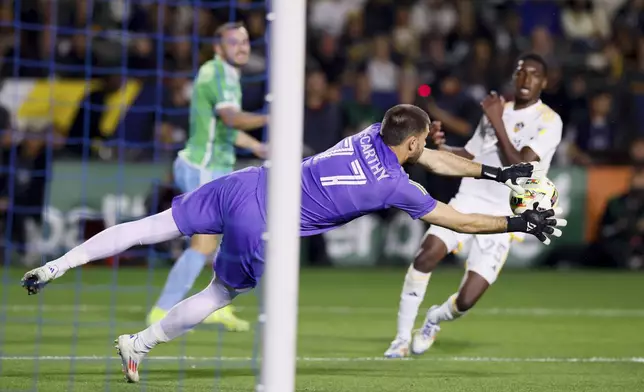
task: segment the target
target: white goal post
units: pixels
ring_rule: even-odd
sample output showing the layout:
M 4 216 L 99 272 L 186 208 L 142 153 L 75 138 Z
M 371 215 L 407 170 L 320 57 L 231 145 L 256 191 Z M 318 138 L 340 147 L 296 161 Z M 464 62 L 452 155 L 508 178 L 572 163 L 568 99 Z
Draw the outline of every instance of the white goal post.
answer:
M 295 388 L 298 296 L 300 253 L 299 229 L 301 198 L 301 168 L 303 133 L 305 47 L 306 25 L 306 0 L 271 0 L 272 6 L 268 14 L 270 42 L 269 49 L 269 87 L 270 91 L 269 152 L 270 166 L 268 178 L 268 229 L 265 272 L 262 284 L 264 305 L 262 337 L 261 379 L 257 389 L 264 392 L 294 392 Z

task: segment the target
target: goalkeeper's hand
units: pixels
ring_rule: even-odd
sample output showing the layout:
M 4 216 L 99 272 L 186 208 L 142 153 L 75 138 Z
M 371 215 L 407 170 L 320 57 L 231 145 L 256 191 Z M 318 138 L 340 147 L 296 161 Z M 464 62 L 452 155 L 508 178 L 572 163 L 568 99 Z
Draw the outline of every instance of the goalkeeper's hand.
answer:
M 523 194 L 525 191 L 523 187 L 518 184 L 518 180 L 521 178 L 540 178 L 545 176 L 545 171 L 540 167 L 539 163 L 535 161 L 536 162 L 525 163 L 521 163 L 501 168 L 493 168 L 488 166 L 484 166 L 482 172 L 482 178 L 490 179 L 504 184 L 518 194 Z
M 567 225 L 567 220 L 554 217 L 562 212 L 560 209 L 538 210 L 538 202 L 535 202 L 532 209 L 524 211 L 521 215 L 511 217 L 507 217 L 507 232 L 525 232 L 533 235 L 546 245 L 551 243 L 549 236 L 560 237 L 563 232 L 556 227 L 563 227 Z
M 51 281 L 63 275 L 65 273 L 58 266 L 53 263 L 48 263 L 43 266 L 36 268 L 26 273 L 21 280 L 21 284 L 27 291 L 29 295 L 33 295 L 39 292 Z

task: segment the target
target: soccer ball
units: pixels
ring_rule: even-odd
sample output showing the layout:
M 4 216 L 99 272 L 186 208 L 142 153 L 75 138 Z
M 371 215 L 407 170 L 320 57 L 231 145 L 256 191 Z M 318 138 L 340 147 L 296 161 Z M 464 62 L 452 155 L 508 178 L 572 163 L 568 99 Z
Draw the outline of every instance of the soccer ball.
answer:
M 545 177 L 540 178 L 525 178 L 517 180 L 517 184 L 524 188 L 525 193 L 521 194 L 512 191 L 510 195 L 510 205 L 514 214 L 520 214 L 528 209 L 532 209 L 535 202 L 539 202 L 538 210 L 545 210 L 555 208 L 558 202 L 558 192 L 554 183 Z

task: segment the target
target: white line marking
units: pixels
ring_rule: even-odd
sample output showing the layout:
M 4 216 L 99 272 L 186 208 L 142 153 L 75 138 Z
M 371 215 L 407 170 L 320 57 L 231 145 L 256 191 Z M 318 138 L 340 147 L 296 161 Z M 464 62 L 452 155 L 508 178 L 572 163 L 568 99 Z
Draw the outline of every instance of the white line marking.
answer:
M 390 361 L 394 362 L 403 360 L 437 362 L 472 362 L 495 363 L 501 362 L 510 363 L 639 363 L 644 364 L 644 357 L 587 357 L 583 358 L 557 357 L 530 358 L 496 357 L 443 356 L 424 356 L 420 358 L 389 359 L 382 357 L 298 357 L 296 361 L 303 362 L 371 362 Z M 111 360 L 118 361 L 121 357 L 81 356 L 74 357 L 70 356 L 3 356 L 0 360 L 9 361 L 68 361 L 72 360 L 83 361 L 104 361 Z M 246 362 L 254 359 L 249 357 L 206 357 L 174 356 L 158 356 L 146 358 L 147 361 L 179 361 L 210 362 Z
M 627 309 L 591 308 L 587 309 L 579 308 L 527 308 L 475 308 L 472 314 L 490 316 L 503 315 L 520 316 L 543 317 L 555 316 L 560 317 L 585 317 L 614 318 L 623 317 L 644 318 L 644 309 Z M 111 311 L 133 313 L 143 313 L 147 311 L 146 307 L 138 305 L 118 305 L 112 306 L 104 305 L 7 305 L 0 307 L 0 312 L 56 312 L 60 313 L 69 312 L 107 312 Z M 299 311 L 303 313 L 332 314 L 392 314 L 397 312 L 396 307 L 350 307 L 328 306 L 300 306 Z M 257 310 L 257 306 L 236 307 L 240 310 Z

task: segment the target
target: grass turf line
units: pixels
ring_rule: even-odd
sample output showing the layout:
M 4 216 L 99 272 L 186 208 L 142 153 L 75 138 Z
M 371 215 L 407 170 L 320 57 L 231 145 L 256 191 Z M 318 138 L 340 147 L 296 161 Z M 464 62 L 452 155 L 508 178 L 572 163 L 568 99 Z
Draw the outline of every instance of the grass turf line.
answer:
M 644 363 L 638 361 L 644 354 L 643 318 L 644 277 L 638 274 L 614 273 L 505 271 L 480 304 L 480 315 L 475 311 L 457 322 L 446 324 L 431 352 L 417 359 L 406 361 L 380 361 L 380 357 L 395 334 L 396 310 L 405 271 L 401 269 L 355 270 L 305 270 L 301 275 L 298 354 L 302 357 L 298 364 L 298 391 L 425 391 L 433 387 L 443 391 L 568 391 L 628 391 L 644 389 Z M 179 341 L 158 347 L 142 369 L 144 381 L 140 386 L 123 384 L 111 342 L 117 334 L 134 332 L 143 327 L 144 310 L 153 303 L 168 270 L 149 271 L 124 268 L 114 275 L 111 270 L 88 268 L 79 273 L 73 272 L 46 288 L 43 296 L 27 297 L 17 285 L 23 271 L 11 270 L 9 279 L 16 283 L 0 301 L 0 356 L 11 358 L 0 361 L 0 390 L 84 391 L 91 388 L 114 391 L 199 391 L 203 390 L 252 391 L 256 376 L 251 359 L 254 333 L 226 333 L 213 328 L 203 328 Z M 433 303 L 441 302 L 457 288 L 462 271 L 443 270 L 433 274 L 423 310 Z M 253 294 L 240 297 L 241 315 L 249 319 L 256 317 L 257 299 Z M 205 287 L 210 276 L 204 271 L 197 288 Z M 61 358 L 47 361 L 44 356 Z

